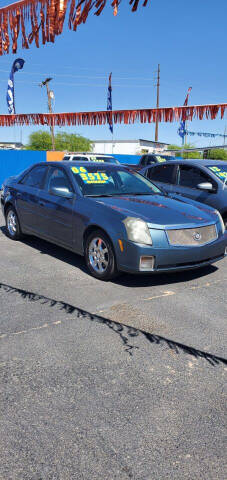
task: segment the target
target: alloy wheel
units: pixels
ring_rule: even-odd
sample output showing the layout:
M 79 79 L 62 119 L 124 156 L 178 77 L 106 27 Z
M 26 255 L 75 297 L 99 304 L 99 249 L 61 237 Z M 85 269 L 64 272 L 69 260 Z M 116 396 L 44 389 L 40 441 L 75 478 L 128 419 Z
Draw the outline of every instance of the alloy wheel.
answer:
M 7 217 L 7 227 L 9 232 L 11 236 L 15 236 L 17 232 L 17 220 L 16 215 L 13 210 L 9 210 Z
M 109 252 L 107 246 L 105 242 L 102 238 L 98 237 L 97 237 L 93 239 L 92 240 L 89 245 L 89 260 L 90 264 L 94 270 L 96 272 L 100 274 L 104 273 L 107 269 L 109 264 Z

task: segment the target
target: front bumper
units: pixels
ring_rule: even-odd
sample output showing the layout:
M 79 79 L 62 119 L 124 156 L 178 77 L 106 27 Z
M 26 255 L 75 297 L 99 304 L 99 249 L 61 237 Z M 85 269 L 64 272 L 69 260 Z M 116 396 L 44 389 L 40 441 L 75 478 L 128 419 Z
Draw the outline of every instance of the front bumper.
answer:
M 131 273 L 153 273 L 185 270 L 199 268 L 216 262 L 224 258 L 226 254 L 227 244 L 227 231 L 226 233 L 213 242 L 207 245 L 192 247 L 176 247 L 170 246 L 166 248 L 143 245 L 124 240 L 124 250 L 122 253 L 118 247 L 117 251 L 117 262 L 119 270 Z M 151 270 L 140 270 L 140 260 L 141 256 L 155 256 L 154 268 Z

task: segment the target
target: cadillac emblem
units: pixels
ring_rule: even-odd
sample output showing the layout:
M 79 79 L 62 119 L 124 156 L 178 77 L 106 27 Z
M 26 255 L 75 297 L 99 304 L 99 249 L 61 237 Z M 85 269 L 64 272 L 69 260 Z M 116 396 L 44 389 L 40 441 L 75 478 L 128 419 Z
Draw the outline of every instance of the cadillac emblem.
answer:
M 193 239 L 197 241 L 200 241 L 202 237 L 202 235 L 198 232 L 194 232 L 193 235 Z

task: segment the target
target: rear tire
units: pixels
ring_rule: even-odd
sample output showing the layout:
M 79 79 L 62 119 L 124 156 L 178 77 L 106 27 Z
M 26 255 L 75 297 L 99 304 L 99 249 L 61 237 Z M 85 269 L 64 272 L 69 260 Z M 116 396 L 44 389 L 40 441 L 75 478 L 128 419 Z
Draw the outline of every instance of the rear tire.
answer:
M 6 212 L 6 217 L 5 215 L 6 221 L 6 229 L 8 237 L 12 239 L 13 240 L 20 240 L 23 236 L 21 231 L 18 217 L 14 207 L 10 206 L 9 206 Z
M 111 242 L 107 235 L 101 230 L 95 230 L 87 237 L 85 247 L 85 260 L 88 268 L 92 276 L 98 279 L 105 281 L 111 280 L 118 275 L 114 250 Z

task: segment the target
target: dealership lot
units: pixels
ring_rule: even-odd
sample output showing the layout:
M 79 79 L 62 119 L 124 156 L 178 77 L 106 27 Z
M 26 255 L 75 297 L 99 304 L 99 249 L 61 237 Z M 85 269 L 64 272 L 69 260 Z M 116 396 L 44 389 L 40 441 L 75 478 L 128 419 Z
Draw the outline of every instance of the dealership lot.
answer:
M 26 480 L 73 479 L 126 479 L 147 480 L 172 478 L 192 479 L 224 479 L 224 377 L 227 368 L 224 338 L 227 314 L 226 297 L 226 259 L 205 269 L 168 275 L 142 276 L 123 275 L 113 282 L 103 283 L 89 276 L 82 258 L 47 242 L 30 237 L 21 242 L 13 242 L 6 237 L 3 217 L 0 213 L 0 229 L 1 273 L 0 281 L 1 341 L 1 372 L 3 385 L 1 439 L 2 462 L 0 468 L 0 479 Z

